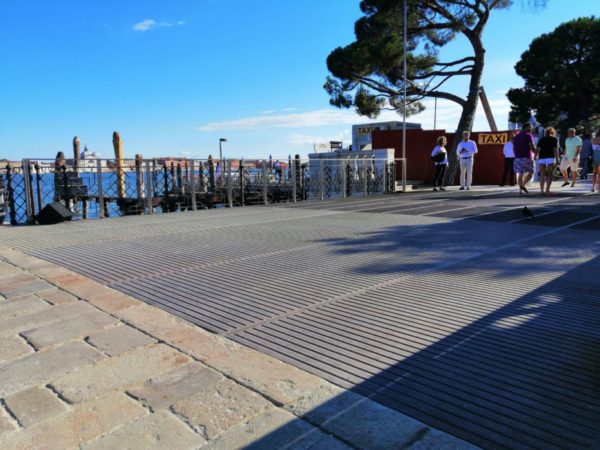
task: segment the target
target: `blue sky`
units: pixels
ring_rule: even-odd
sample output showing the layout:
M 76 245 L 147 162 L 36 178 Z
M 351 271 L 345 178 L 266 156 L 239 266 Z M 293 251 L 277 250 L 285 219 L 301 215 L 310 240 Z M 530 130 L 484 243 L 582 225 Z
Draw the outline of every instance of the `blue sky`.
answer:
M 350 111 L 332 108 L 322 87 L 327 75 L 325 60 L 330 51 L 353 41 L 353 24 L 360 17 L 359 0 L 143 0 L 0 0 L 0 55 L 3 63 L 0 72 L 0 158 L 53 158 L 59 149 L 70 155 L 73 135 L 105 158 L 113 157 L 111 139 L 113 130 L 121 132 L 127 157 L 139 152 L 148 157 L 169 155 L 201 158 L 218 153 L 218 138 L 226 138 L 223 148 L 225 157 L 266 157 L 287 158 L 288 154 L 312 152 L 313 143 L 334 140 L 351 141 L 351 124 L 371 121 Z M 570 19 L 600 13 L 597 0 L 549 0 L 547 8 L 539 12 L 529 11 L 518 2 L 509 10 L 493 12 L 484 36 L 487 60 L 483 80 L 498 126 L 506 127 L 508 108 L 505 91 L 523 85 L 512 69 L 533 38 Z M 450 103 L 438 102 L 437 127 L 454 131 L 461 111 Z M 463 56 L 466 43 L 459 39 L 442 49 L 441 58 Z M 434 103 L 427 101 L 428 110 L 408 120 L 422 123 L 424 128 L 433 128 Z M 481 111 L 475 121 L 475 130 L 488 129 Z M 451 85 L 451 91 L 464 96 L 465 86 L 459 81 Z M 377 120 L 401 120 L 398 115 L 387 112 Z

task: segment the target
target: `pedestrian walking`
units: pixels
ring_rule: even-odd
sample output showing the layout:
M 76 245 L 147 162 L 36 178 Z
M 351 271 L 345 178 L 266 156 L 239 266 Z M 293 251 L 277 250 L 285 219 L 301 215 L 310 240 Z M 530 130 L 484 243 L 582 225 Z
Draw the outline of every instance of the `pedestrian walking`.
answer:
M 531 123 L 524 123 L 521 132 L 514 137 L 513 142 L 513 148 L 515 156 L 514 164 L 514 168 L 517 178 L 517 183 L 519 186 L 520 194 L 528 193 L 526 185 L 530 180 L 533 174 L 533 160 L 535 148 L 534 142 L 534 138 L 531 132 L 532 128 Z
M 550 188 L 553 178 L 553 174 L 555 166 L 559 159 L 558 150 L 558 140 L 556 137 L 556 131 L 552 126 L 545 129 L 545 136 L 540 139 L 537 144 L 536 149 L 537 150 L 536 157 L 538 161 L 539 175 L 540 188 L 542 195 L 551 195 Z
M 508 141 L 504 145 L 503 149 L 504 161 L 504 165 L 502 177 L 500 181 L 499 186 L 504 186 L 507 181 L 509 182 L 510 186 L 515 186 L 514 162 L 515 156 L 514 158 L 513 140 L 516 134 L 511 133 Z
M 588 133 L 583 136 L 581 149 L 580 156 L 580 169 L 581 167 L 580 175 L 580 179 L 584 180 L 588 178 L 588 171 L 590 166 L 592 155 L 593 150 L 592 145 L 591 134 Z
M 441 136 L 436 139 L 437 146 L 432 150 L 431 157 L 434 162 L 435 166 L 435 172 L 433 184 L 433 191 L 445 191 L 443 184 L 444 176 L 448 165 L 447 150 L 446 151 L 447 140 L 445 136 Z
M 460 186 L 459 190 L 470 190 L 472 182 L 472 174 L 474 163 L 474 156 L 478 151 L 476 143 L 472 140 L 470 140 L 470 131 L 463 131 L 463 140 L 458 145 L 456 151 L 459 157 L 460 169 Z
M 597 189 L 596 192 L 600 193 L 600 133 L 597 134 L 599 135 L 592 139 L 592 163 L 593 171 L 591 192 L 594 192 L 595 187 Z
M 568 136 L 565 142 L 565 152 L 561 160 L 560 169 L 564 180 L 562 187 L 569 185 L 569 181 L 567 169 L 570 168 L 572 176 L 571 188 L 575 186 L 577 178 L 577 174 L 579 166 L 579 156 L 582 145 L 582 139 L 576 135 L 576 130 L 573 128 L 568 128 Z

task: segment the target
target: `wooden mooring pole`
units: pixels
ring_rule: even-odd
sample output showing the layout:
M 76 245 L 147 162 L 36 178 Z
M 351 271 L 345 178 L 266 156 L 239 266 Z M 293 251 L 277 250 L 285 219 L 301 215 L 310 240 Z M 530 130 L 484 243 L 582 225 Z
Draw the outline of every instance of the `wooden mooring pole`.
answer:
M 80 153 L 80 141 L 77 135 L 73 139 L 73 150 L 74 154 L 73 165 L 73 169 L 76 175 L 78 176 L 79 165 Z
M 125 180 L 123 166 L 123 144 L 120 136 L 118 132 L 114 130 L 112 140 L 116 160 L 117 182 L 117 191 L 118 199 L 120 200 L 124 199 L 125 195 Z

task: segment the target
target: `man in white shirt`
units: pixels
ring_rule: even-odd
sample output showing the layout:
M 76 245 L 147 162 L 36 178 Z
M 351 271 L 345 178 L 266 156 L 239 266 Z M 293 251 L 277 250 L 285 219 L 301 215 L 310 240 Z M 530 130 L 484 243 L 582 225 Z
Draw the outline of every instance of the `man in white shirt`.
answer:
M 470 190 L 472 181 L 472 173 L 474 162 L 474 156 L 478 151 L 476 143 L 468 138 L 471 136 L 469 131 L 463 131 L 463 140 L 458 144 L 456 152 L 460 159 L 460 186 L 459 190 Z
M 515 185 L 514 165 L 515 154 L 514 156 L 513 142 L 512 142 L 515 135 L 513 132 L 509 136 L 509 140 L 505 143 L 503 149 L 504 161 L 504 165 L 502 177 L 499 186 L 505 186 L 506 181 L 509 181 L 511 186 Z

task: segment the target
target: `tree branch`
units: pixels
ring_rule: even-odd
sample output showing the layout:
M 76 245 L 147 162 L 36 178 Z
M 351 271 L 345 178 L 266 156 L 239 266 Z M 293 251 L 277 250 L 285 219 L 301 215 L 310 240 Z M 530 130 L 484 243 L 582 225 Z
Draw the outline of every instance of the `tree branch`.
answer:
M 418 80 L 423 80 L 430 77 L 445 76 L 449 75 L 450 76 L 470 75 L 475 65 L 469 65 L 463 67 L 460 69 L 452 71 L 434 71 L 421 75 L 415 75 L 411 77 L 411 79 Z
M 439 62 L 434 64 L 434 65 L 439 66 L 443 66 L 447 67 L 463 63 L 469 61 L 475 61 L 475 59 L 473 56 L 469 56 L 469 57 L 462 58 L 462 59 L 446 63 L 443 63 Z

